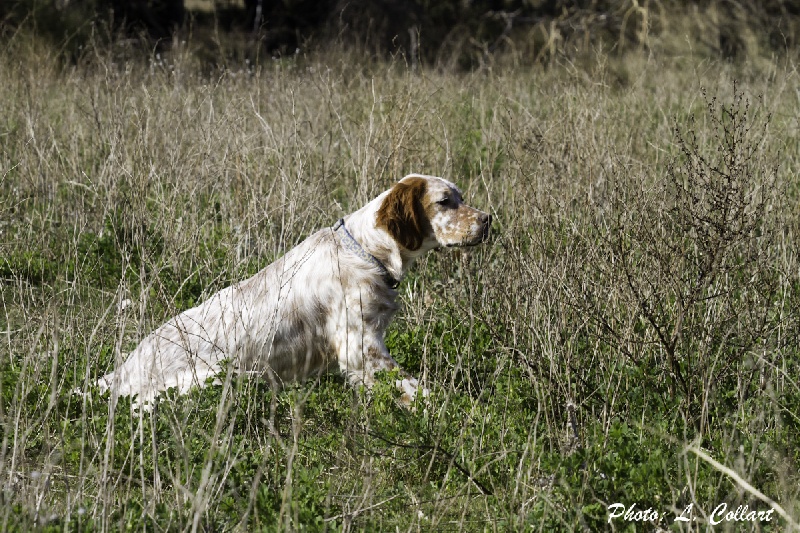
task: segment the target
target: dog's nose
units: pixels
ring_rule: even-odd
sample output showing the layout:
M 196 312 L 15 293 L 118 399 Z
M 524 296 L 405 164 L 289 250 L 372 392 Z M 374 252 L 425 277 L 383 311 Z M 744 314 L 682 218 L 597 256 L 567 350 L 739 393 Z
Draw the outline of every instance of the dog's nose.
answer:
M 484 213 L 481 217 L 481 223 L 483 230 L 482 241 L 484 242 L 489 239 L 490 230 L 492 221 L 492 215 Z

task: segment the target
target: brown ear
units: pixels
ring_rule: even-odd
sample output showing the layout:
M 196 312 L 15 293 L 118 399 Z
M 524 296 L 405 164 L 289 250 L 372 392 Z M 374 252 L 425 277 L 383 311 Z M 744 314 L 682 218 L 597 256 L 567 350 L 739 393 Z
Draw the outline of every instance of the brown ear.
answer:
M 377 226 L 385 228 L 394 239 L 402 246 L 409 250 L 418 250 L 421 246 L 425 235 L 427 221 L 422 201 L 426 191 L 426 182 L 419 178 L 413 178 L 401 183 L 397 183 L 384 200 L 377 213 Z

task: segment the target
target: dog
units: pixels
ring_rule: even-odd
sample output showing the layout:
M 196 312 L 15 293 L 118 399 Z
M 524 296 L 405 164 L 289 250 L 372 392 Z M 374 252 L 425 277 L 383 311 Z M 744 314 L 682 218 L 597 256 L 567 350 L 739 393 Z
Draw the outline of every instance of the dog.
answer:
M 111 390 L 112 397 L 135 396 L 135 405 L 152 405 L 159 392 L 172 388 L 183 394 L 193 387 L 201 387 L 221 372 L 226 361 L 237 371 L 261 373 L 277 389 L 288 382 L 306 379 L 338 366 L 353 386 L 372 387 L 377 372 L 398 368 L 402 379 L 395 381 L 403 404 L 410 405 L 420 389 L 417 379 L 400 369 L 384 344 L 384 334 L 398 307 L 396 290 L 402 278 L 420 256 L 437 247 L 474 246 L 489 240 L 491 215 L 466 205 L 457 186 L 440 177 L 410 174 L 363 207 L 339 220 L 335 225 L 318 231 L 250 278 L 220 290 L 199 305 L 175 316 L 144 338 L 119 367 L 95 382 L 101 391 Z

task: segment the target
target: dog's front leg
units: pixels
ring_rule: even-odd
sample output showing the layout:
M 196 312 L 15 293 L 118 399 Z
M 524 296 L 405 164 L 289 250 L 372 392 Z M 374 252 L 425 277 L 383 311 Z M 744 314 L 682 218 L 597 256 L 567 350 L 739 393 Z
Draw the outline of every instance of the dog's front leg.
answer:
M 362 384 L 368 388 L 372 387 L 375 381 L 375 376 L 378 372 L 398 369 L 403 378 L 395 381 L 395 385 L 402 393 L 400 400 L 404 405 L 410 406 L 419 390 L 425 396 L 429 395 L 429 390 L 420 387 L 417 379 L 404 370 L 400 366 L 391 356 L 382 339 L 372 339 L 368 338 L 359 343 L 356 339 L 339 349 L 339 364 L 340 368 L 354 386 Z

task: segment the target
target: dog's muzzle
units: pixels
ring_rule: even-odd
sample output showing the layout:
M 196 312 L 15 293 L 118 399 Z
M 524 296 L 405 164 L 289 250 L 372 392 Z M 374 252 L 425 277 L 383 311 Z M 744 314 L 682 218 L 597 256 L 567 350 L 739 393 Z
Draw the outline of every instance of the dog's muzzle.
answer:
M 491 231 L 491 223 L 492 219 L 491 215 L 483 213 L 478 219 L 481 226 L 481 232 L 472 239 L 458 243 L 447 244 L 447 247 L 454 247 L 458 246 L 465 247 L 473 247 L 489 240 Z

